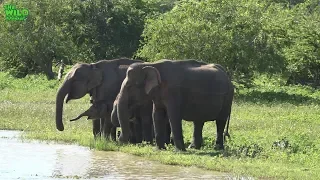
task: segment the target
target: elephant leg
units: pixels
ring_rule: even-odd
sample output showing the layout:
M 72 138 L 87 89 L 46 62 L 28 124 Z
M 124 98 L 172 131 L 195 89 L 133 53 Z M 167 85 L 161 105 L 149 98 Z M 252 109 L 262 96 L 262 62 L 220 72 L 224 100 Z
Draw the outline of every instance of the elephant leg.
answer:
M 202 132 L 204 124 L 204 122 L 194 121 L 193 122 L 194 126 L 193 139 L 192 143 L 189 146 L 189 148 L 201 149 L 199 148 L 202 146 L 203 142 Z
M 180 102 L 180 101 L 174 98 L 170 98 L 172 99 L 168 102 L 167 108 L 167 112 L 170 124 L 176 150 L 186 151 L 183 138 L 182 125 L 182 117 L 180 109 L 180 105 L 177 103 Z
M 171 127 L 169 121 L 169 120 L 166 116 L 165 121 L 166 121 L 165 134 L 165 142 L 166 144 L 170 144 L 171 142 Z M 173 145 L 175 144 L 173 143 L 172 143 Z
M 106 118 L 102 118 L 103 124 L 103 135 L 106 140 L 111 140 L 108 138 L 110 138 L 112 127 L 113 129 L 113 123 L 112 125 L 110 117 L 104 117 Z
M 136 133 L 134 132 L 136 132 L 134 123 L 130 121 L 129 124 L 130 134 L 129 138 L 129 142 L 133 144 L 136 144 Z
M 143 132 L 142 130 L 143 134 L 144 140 L 148 143 L 152 144 L 153 142 L 153 132 L 152 132 L 153 130 L 152 125 L 153 127 L 152 120 L 151 118 L 150 121 L 152 122 L 147 122 L 143 125 Z
M 179 120 L 179 119 L 175 121 L 173 120 L 170 121 L 170 124 L 172 128 L 173 140 L 176 150 L 186 151 L 183 138 L 182 129 L 182 120 Z
M 223 134 L 227 119 L 227 117 L 223 118 L 220 118 L 216 120 L 216 128 L 217 132 L 216 139 L 216 143 L 214 149 L 217 150 L 223 150 L 224 148 L 224 141 L 223 143 L 224 139 Z
M 148 143 L 152 144 L 153 140 L 153 134 L 152 130 L 153 132 L 152 115 L 150 112 L 150 116 L 146 115 L 141 118 L 142 122 L 141 121 L 142 129 L 143 137 L 144 141 L 146 141 Z
M 154 131 L 156 143 L 157 148 L 160 149 L 166 149 L 165 144 L 165 133 L 164 135 L 165 127 L 165 123 L 163 123 L 163 120 L 165 116 L 165 109 L 156 108 L 154 105 L 153 112 L 153 119 Z
M 93 133 L 95 140 L 96 138 L 101 136 L 101 131 L 100 126 L 101 128 L 100 123 L 100 119 L 95 119 L 93 120 L 92 121 L 92 126 L 93 124 L 92 129 Z
M 134 126 L 134 131 L 135 129 L 134 134 L 135 132 L 136 143 L 142 143 L 143 138 L 142 127 L 141 119 L 138 117 L 138 119 L 137 119 L 133 122 Z
M 224 130 L 227 122 L 230 116 L 231 110 L 232 98 L 230 99 L 231 98 L 227 99 L 225 105 L 222 109 L 222 110 L 219 115 L 217 119 L 216 120 L 216 128 L 217 132 L 216 137 L 216 143 L 214 149 L 219 150 L 223 150 L 224 148 Z M 231 95 L 230 97 L 232 97 Z
M 112 141 L 116 141 L 117 132 L 116 131 L 117 128 L 113 125 L 112 124 L 111 131 L 111 139 Z

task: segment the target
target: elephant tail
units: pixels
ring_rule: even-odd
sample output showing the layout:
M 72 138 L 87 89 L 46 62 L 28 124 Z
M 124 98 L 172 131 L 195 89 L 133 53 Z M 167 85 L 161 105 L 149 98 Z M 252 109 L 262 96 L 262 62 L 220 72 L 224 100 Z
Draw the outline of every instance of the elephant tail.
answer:
M 227 111 L 228 115 L 226 125 L 226 131 L 224 133 L 224 141 L 226 140 L 226 136 L 229 138 L 227 139 L 231 139 L 231 137 L 229 133 L 229 125 L 231 114 L 232 104 L 234 93 L 234 87 L 231 82 L 230 86 L 231 84 L 230 95 L 227 97 L 229 97 L 227 101 L 228 103 L 227 107 L 228 107 Z
M 228 131 L 229 129 L 229 124 L 231 113 L 230 113 L 227 119 L 226 130 L 224 133 L 224 140 L 226 140 L 226 135 L 230 140 L 231 138 L 231 137 Z

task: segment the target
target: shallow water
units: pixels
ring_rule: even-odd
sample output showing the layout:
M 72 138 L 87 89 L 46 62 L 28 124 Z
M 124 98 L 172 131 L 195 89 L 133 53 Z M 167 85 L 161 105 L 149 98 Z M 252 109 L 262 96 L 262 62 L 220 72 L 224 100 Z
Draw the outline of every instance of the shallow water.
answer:
M 87 179 L 175 179 L 234 179 L 230 175 L 216 172 L 208 171 L 197 168 L 164 165 L 156 162 L 146 160 L 142 158 L 118 152 L 93 151 L 88 148 L 75 145 L 64 145 L 53 143 L 42 143 L 34 141 L 22 141 L 19 137 L 20 132 L 14 131 L 4 131 L 0 130 L 0 179 L 68 179 L 72 178 Z

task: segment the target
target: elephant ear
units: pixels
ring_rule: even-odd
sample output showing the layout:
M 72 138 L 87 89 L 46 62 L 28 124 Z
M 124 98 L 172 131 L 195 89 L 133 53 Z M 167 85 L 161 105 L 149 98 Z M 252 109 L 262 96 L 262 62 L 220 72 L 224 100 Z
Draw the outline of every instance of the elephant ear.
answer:
M 88 90 L 90 90 L 96 87 L 101 84 L 103 76 L 102 78 L 102 71 L 100 69 L 96 68 L 95 64 L 91 64 L 92 71 L 90 79 L 88 82 Z
M 145 66 L 147 67 L 143 67 L 142 70 L 146 72 L 145 89 L 145 91 L 148 95 L 150 92 L 150 91 L 161 83 L 161 77 L 159 71 L 155 68 L 151 66 Z

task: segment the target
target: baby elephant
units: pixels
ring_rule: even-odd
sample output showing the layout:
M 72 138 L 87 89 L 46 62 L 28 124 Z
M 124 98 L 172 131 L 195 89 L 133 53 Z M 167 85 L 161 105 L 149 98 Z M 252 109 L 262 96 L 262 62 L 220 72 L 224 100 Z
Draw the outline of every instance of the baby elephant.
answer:
M 152 113 L 153 109 L 153 103 L 150 99 L 149 101 L 144 101 L 143 103 L 132 105 L 128 111 L 128 118 L 131 120 L 128 122 L 132 122 L 132 120 L 140 122 L 142 129 L 143 127 L 142 131 L 137 131 L 136 134 L 137 137 L 142 137 L 144 141 L 148 142 L 152 142 L 155 136 L 154 132 L 153 123 Z M 165 136 L 165 143 L 174 145 L 173 141 L 170 136 L 171 134 L 171 130 L 168 118 L 166 115 L 163 120 L 165 125 L 164 132 L 163 132 Z M 114 126 L 120 127 L 120 125 L 118 117 L 118 107 L 117 109 L 118 101 L 118 95 L 115 101 L 114 100 L 111 116 L 111 121 Z M 130 127 L 131 129 L 131 124 Z
M 108 106 L 107 102 L 103 101 L 97 101 L 92 104 L 89 109 L 82 113 L 80 115 L 75 118 L 70 120 L 71 121 L 75 121 L 79 119 L 84 116 L 87 116 L 87 120 L 92 119 L 97 119 L 106 117 L 108 115 L 108 111 L 111 111 L 111 107 L 108 107 Z M 129 141 L 129 142 L 134 144 L 137 143 L 141 143 L 142 141 L 141 132 L 142 130 L 141 125 L 142 127 L 140 120 L 138 119 L 132 119 L 132 121 L 130 121 L 130 127 L 131 135 Z M 119 127 L 121 126 L 117 126 L 115 127 Z M 153 140 L 152 138 L 151 141 Z

